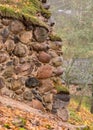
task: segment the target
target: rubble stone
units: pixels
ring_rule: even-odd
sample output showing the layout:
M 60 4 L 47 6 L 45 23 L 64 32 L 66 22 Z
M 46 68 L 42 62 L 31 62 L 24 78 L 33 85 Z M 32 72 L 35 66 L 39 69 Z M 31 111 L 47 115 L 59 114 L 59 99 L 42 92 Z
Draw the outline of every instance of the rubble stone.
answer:
M 34 32 L 35 37 L 36 41 L 41 42 L 43 42 L 47 39 L 48 35 L 48 31 L 44 28 L 40 27 L 36 27 L 35 31 Z
M 14 54 L 19 57 L 24 57 L 27 53 L 27 47 L 26 46 L 21 44 L 22 43 L 18 43 L 15 48 L 14 50 Z
M 26 44 L 29 43 L 32 38 L 32 31 L 27 31 L 20 34 L 20 40 L 21 42 Z
M 12 21 L 10 25 L 10 31 L 11 31 L 15 34 L 16 34 L 24 30 L 25 28 L 22 22 L 15 20 L 16 21 Z
M 5 62 L 8 58 L 8 54 L 7 54 L 2 51 L 0 53 L 0 63 L 1 63 Z
M 38 79 L 34 77 L 29 77 L 26 81 L 25 83 L 26 87 L 30 88 L 33 87 L 31 88 L 38 86 L 39 86 L 40 83 Z
M 44 112 L 44 108 L 42 104 L 39 100 L 33 99 L 31 105 L 32 107 L 36 109 L 43 110 Z
M 33 95 L 31 91 L 26 91 L 23 93 L 23 97 L 25 100 L 32 101 Z
M 53 70 L 52 66 L 48 65 L 44 65 L 42 66 L 38 69 L 37 76 L 40 80 L 41 79 L 50 78 L 52 75 Z
M 47 53 L 43 51 L 39 53 L 38 57 L 39 61 L 43 62 L 44 63 L 49 63 L 49 62 L 51 58 L 51 56 Z
M 48 79 L 45 79 L 41 81 L 41 87 L 39 87 L 39 90 L 41 94 L 46 94 L 44 93 L 48 92 L 54 88 L 54 84 L 52 80 Z
M 5 43 L 7 52 L 11 53 L 11 51 L 12 53 L 15 47 L 14 41 L 12 40 L 7 40 Z
M 1 76 L 0 79 L 0 89 L 4 87 L 5 87 L 5 82 L 3 78 Z

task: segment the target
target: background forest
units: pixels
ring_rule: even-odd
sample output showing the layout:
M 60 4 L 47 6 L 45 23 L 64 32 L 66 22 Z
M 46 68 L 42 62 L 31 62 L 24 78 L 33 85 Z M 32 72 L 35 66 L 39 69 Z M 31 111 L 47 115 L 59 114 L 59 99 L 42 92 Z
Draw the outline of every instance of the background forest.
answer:
M 64 42 L 64 46 L 63 49 L 64 53 L 64 57 L 69 58 L 73 57 L 73 55 L 75 55 L 79 57 L 91 57 L 93 54 L 93 20 L 93 1 L 91 0 L 57 0 L 59 1 L 53 0 L 49 0 L 49 1 L 51 4 L 51 9 L 53 13 L 53 16 L 56 22 L 56 24 L 55 29 L 57 33 L 61 36 Z

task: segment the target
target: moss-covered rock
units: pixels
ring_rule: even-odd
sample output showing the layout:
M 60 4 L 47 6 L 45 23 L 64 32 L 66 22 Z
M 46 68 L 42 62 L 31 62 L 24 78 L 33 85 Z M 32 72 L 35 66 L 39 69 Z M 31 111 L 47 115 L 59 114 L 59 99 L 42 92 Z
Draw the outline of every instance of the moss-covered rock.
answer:
M 58 41 L 62 42 L 62 40 L 58 35 L 54 34 L 50 34 L 49 37 L 51 41 Z
M 27 25 L 30 24 L 38 25 L 43 26 L 47 28 L 48 28 L 46 24 L 39 19 L 38 18 L 37 14 L 39 13 L 46 17 L 47 18 L 49 18 L 51 15 L 51 13 L 43 8 L 43 7 L 40 1 L 36 0 L 25 0 L 27 1 L 23 0 L 18 0 L 20 1 L 16 2 L 13 0 L 7 0 L 5 1 L 1 0 L 0 3 L 0 14 L 2 17 L 6 17 L 18 19 L 22 21 L 23 23 L 24 21 L 26 25 L 27 22 Z
M 56 85 L 55 87 L 57 91 L 57 93 L 61 93 L 61 92 L 69 94 L 69 90 L 66 86 L 62 85 Z

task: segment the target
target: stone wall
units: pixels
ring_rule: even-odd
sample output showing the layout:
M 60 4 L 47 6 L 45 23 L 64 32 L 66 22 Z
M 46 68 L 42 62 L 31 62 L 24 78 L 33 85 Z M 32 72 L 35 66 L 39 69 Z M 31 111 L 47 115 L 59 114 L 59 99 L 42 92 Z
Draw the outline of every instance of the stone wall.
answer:
M 0 91 L 1 95 L 5 95 L 17 100 L 24 102 L 35 108 L 42 110 L 47 110 L 52 111 L 53 109 L 53 112 L 58 113 L 59 117 L 62 117 L 62 113 L 66 113 L 63 119 L 63 120 L 67 120 L 68 118 L 68 113 L 66 108 L 68 104 L 69 100 L 69 92 L 65 89 L 63 89 L 61 82 L 61 76 L 63 72 L 62 65 L 63 58 L 62 57 L 62 41 L 58 36 L 54 35 L 53 28 L 54 22 L 51 22 L 50 18 L 49 20 L 44 17 L 40 14 L 38 14 L 38 19 L 42 19 L 48 27 L 49 28 L 43 27 L 45 26 L 35 25 L 30 23 L 30 25 L 26 23 L 26 26 L 23 21 L 14 18 L 8 18 L 2 15 L 0 18 Z M 42 0 L 45 9 L 49 9 L 45 6 L 46 1 Z M 60 85 L 61 87 L 60 91 L 57 91 L 59 87 Z M 63 108 L 62 110 L 60 109 L 59 111 L 59 108 Z

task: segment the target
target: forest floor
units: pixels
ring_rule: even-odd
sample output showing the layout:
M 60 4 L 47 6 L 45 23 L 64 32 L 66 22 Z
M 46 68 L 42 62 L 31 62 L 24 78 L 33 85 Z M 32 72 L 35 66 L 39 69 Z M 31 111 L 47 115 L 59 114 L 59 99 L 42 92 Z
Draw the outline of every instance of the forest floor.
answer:
M 58 116 L 52 114 L 49 112 L 43 112 L 39 110 L 37 110 L 33 108 L 32 108 L 26 104 L 22 103 L 23 102 L 16 101 L 7 97 L 3 96 L 0 96 L 0 130 L 9 130 L 7 129 L 12 130 L 67 130 L 68 128 L 69 127 L 72 129 L 73 126 L 70 126 L 71 125 L 66 123 L 68 122 L 62 122 L 62 120 L 57 117 Z
M 21 103 L 17 101 L 15 101 L 7 97 L 1 97 L 0 95 L 0 130 L 33 130 L 68 130 L 69 127 L 69 130 L 73 130 L 73 127 L 77 125 L 79 126 L 83 126 L 86 125 L 91 126 L 92 129 L 90 130 L 93 130 L 93 126 L 92 128 L 93 122 L 93 115 L 89 113 L 86 109 L 82 108 L 81 108 L 80 112 L 76 112 L 75 109 L 77 105 L 76 102 L 71 100 L 71 102 L 69 106 L 70 114 L 70 116 L 69 123 L 65 122 L 61 122 L 63 121 L 56 116 L 57 115 L 52 115 L 51 113 L 47 112 L 42 112 L 38 110 L 34 109 L 23 103 Z
M 53 130 L 51 129 L 58 130 L 64 130 L 62 126 L 58 126 L 61 125 L 58 123 L 62 120 L 58 120 L 56 117 L 49 113 L 44 112 L 34 109 L 23 103 L 16 101 L 13 100 L 7 97 L 4 97 L 0 96 L 0 103 L 1 101 L 0 106 L 0 130 L 9 130 L 7 129 L 12 130 Z
M 84 103 L 83 103 L 79 112 L 76 111 L 77 105 L 78 107 L 78 102 L 76 100 L 72 99 L 71 100 L 69 106 L 70 115 L 69 122 L 70 123 L 74 125 L 88 125 L 89 126 L 91 130 L 93 130 L 93 113 L 92 115 L 89 111 L 89 109 L 87 105 L 86 103 L 86 107 Z

